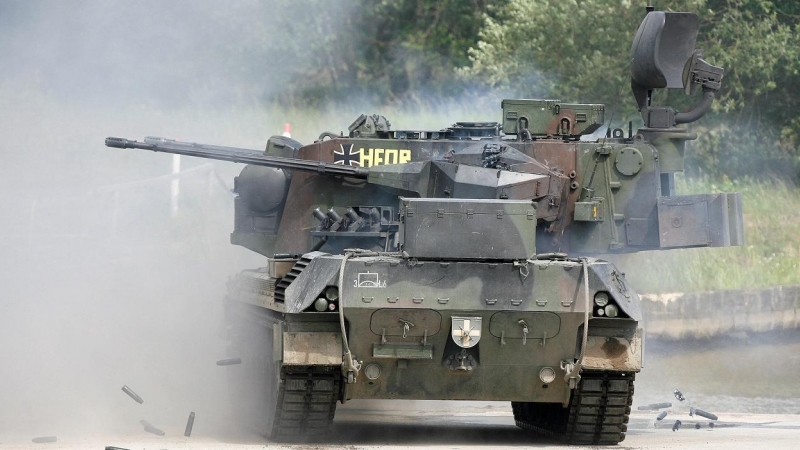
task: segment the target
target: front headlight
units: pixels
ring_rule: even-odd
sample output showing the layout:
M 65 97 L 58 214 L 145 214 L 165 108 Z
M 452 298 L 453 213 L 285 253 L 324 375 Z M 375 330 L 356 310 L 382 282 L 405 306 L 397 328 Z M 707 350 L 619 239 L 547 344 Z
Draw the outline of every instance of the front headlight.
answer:
M 540 371 L 539 375 L 540 379 L 543 383 L 548 384 L 555 380 L 555 372 L 553 368 L 549 367 L 543 367 Z

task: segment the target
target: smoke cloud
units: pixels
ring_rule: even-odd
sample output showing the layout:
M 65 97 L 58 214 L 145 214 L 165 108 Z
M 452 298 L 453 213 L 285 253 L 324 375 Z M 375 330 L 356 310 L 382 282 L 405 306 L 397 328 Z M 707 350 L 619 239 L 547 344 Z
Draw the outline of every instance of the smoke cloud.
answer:
M 214 1 L 24 1 L 0 1 L 0 62 L 0 316 L 0 442 L 28 442 L 33 435 L 93 432 L 127 432 L 139 430 L 142 418 L 172 434 L 182 432 L 189 411 L 196 411 L 195 434 L 224 430 L 229 417 L 224 371 L 237 369 L 214 366 L 225 350 L 221 302 L 228 277 L 243 269 L 263 266 L 263 258 L 228 243 L 233 217 L 231 182 L 240 166 L 185 158 L 182 162 L 180 209 L 174 217 L 169 207 L 171 156 L 103 147 L 103 138 L 113 135 L 137 139 L 150 135 L 261 149 L 269 135 L 281 133 L 283 122 L 293 122 L 295 136 L 308 143 L 322 131 L 341 131 L 361 112 L 404 113 L 409 122 L 392 121 L 399 128 L 440 128 L 456 120 L 498 120 L 501 95 L 491 96 L 490 107 L 477 101 L 430 111 L 376 110 L 364 104 L 336 105 L 336 111 L 285 111 L 266 105 L 266 100 L 281 92 L 294 67 L 318 62 L 297 49 L 307 46 L 292 24 L 307 21 L 309 13 L 280 2 L 242 1 L 224 4 Z M 120 391 L 126 384 L 145 399 L 141 406 Z
M 267 66 L 267 54 L 252 58 L 253 65 L 244 69 L 227 63 L 247 28 L 264 16 L 270 5 L 247 1 L 224 7 L 215 2 L 112 2 L 0 1 L 0 62 L 0 157 L 0 359 L 0 391 L 0 441 L 29 443 L 31 436 L 139 431 L 142 418 L 172 434 L 182 433 L 190 410 L 197 412 L 195 435 L 226 428 L 229 415 L 224 368 L 214 364 L 226 354 L 221 304 L 227 278 L 243 268 L 263 265 L 263 259 L 228 243 L 233 214 L 230 186 L 240 167 L 184 158 L 178 214 L 170 213 L 171 156 L 111 150 L 103 146 L 104 137 L 160 135 L 259 148 L 279 128 L 254 106 L 254 99 L 277 86 L 261 69 Z M 141 406 L 120 391 L 125 384 L 145 399 Z

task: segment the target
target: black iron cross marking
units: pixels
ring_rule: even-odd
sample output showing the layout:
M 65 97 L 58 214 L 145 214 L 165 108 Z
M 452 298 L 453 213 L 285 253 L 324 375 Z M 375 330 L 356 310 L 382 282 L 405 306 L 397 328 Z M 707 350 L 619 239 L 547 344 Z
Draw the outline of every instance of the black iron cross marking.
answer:
M 334 150 L 334 164 L 354 166 L 360 166 L 360 156 L 361 150 L 353 151 L 353 144 L 340 144 L 340 150 Z

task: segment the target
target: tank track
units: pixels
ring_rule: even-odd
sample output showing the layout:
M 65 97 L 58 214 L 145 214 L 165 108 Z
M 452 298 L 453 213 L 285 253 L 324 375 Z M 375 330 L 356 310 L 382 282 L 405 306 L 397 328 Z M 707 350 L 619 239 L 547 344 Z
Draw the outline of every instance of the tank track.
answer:
M 511 402 L 516 425 L 521 428 L 546 436 L 563 440 L 570 444 L 613 445 L 624 440 L 630 413 L 634 389 L 634 373 L 627 373 L 596 371 L 582 371 L 580 384 L 573 393 L 569 406 L 565 408 L 560 404 L 549 403 Z
M 275 441 L 296 442 L 325 435 L 331 427 L 342 386 L 341 368 L 337 366 L 291 366 L 278 369 L 273 361 L 273 328 L 282 322 L 281 316 L 261 308 L 236 302 L 229 297 L 226 309 L 229 332 L 228 357 L 243 357 L 243 365 L 232 367 L 229 373 L 229 385 L 237 418 L 245 427 Z
M 316 367 L 283 369 L 281 379 L 272 431 L 270 438 L 279 441 L 294 441 L 323 436 L 329 432 L 332 424 L 341 387 L 341 378 L 340 367 Z

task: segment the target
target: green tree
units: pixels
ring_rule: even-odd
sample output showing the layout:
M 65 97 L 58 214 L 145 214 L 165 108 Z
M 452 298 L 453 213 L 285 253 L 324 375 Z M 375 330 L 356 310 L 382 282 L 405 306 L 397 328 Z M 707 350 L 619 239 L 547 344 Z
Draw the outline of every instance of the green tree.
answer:
M 797 36 L 800 7 L 791 1 L 747 0 L 693 0 L 684 2 L 670 1 L 659 2 L 659 9 L 676 9 L 697 12 L 701 19 L 701 31 L 697 47 L 705 50 L 706 59 L 727 70 L 715 111 L 700 123 L 707 131 L 697 145 L 696 162 L 709 171 L 733 174 L 749 173 L 757 166 L 759 170 L 780 171 L 798 164 L 798 139 L 800 120 L 794 112 L 799 106 L 800 98 L 791 94 L 799 85 L 800 43 Z M 604 102 L 616 113 L 616 120 L 635 117 L 635 105 L 629 91 L 628 58 L 634 28 L 645 14 L 641 3 L 621 0 L 598 0 L 540 1 L 511 0 L 487 16 L 476 46 L 469 50 L 470 64 L 457 72 L 464 79 L 494 87 L 513 87 L 524 95 L 556 97 L 571 101 Z M 687 98 L 680 91 L 661 94 L 655 101 L 682 109 L 689 107 L 695 99 Z
M 635 113 L 635 105 L 631 96 L 625 95 L 630 89 L 628 66 L 630 44 L 637 25 L 646 13 L 642 5 L 622 0 L 593 0 L 539 1 L 511 0 L 508 4 L 495 10 L 495 17 L 488 17 L 480 32 L 478 45 L 469 50 L 470 65 L 459 69 L 459 76 L 477 82 L 484 82 L 491 86 L 516 89 L 521 95 L 555 97 L 568 101 L 599 102 L 605 103 L 620 116 Z M 688 2 L 695 9 L 702 4 L 702 0 Z M 664 2 L 663 8 L 674 3 L 686 4 L 687 2 Z
M 696 163 L 710 172 L 716 171 L 733 175 L 746 174 L 764 175 L 777 174 L 797 177 L 800 173 L 800 152 L 798 148 L 798 134 L 800 130 L 800 118 L 796 112 L 800 106 L 800 98 L 794 94 L 800 86 L 800 39 L 796 34 L 800 17 L 800 5 L 793 1 L 739 0 L 708 0 L 706 16 L 703 26 L 703 45 L 710 49 L 716 63 L 726 68 L 725 83 L 716 107 L 717 114 L 709 118 L 697 146 Z

